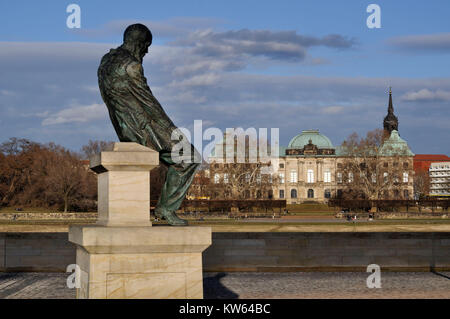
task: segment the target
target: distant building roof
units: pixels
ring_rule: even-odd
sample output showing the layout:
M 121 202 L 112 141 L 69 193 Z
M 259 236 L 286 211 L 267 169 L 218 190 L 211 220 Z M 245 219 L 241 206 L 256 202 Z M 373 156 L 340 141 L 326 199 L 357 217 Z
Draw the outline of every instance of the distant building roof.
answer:
M 413 163 L 414 169 L 416 172 L 423 171 L 428 171 L 429 168 L 432 163 L 437 162 L 446 162 L 450 161 L 450 157 L 446 155 L 442 154 L 416 154 L 413 159 Z
M 448 155 L 440 154 L 416 154 L 414 157 L 414 161 L 450 161 L 450 157 L 446 156 Z
M 287 148 L 290 149 L 303 149 L 305 145 L 309 144 L 310 139 L 312 144 L 316 145 L 319 149 L 330 149 L 334 148 L 334 147 L 329 138 L 324 135 L 319 133 L 319 130 L 303 130 L 302 133 L 292 138 Z
M 286 156 L 286 149 L 288 149 L 284 146 L 279 146 L 279 156 Z
M 393 130 L 390 135 L 390 137 L 386 140 L 384 142 L 380 149 L 380 155 L 385 156 L 414 156 L 414 155 L 408 146 L 407 142 L 401 138 L 397 130 Z

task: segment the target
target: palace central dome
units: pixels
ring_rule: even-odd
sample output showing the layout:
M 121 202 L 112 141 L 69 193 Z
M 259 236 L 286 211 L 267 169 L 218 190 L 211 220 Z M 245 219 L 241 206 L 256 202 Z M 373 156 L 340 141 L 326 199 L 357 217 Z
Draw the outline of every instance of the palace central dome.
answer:
M 329 138 L 324 135 L 319 133 L 319 130 L 305 130 L 300 134 L 291 139 L 287 148 L 290 149 L 302 149 L 311 142 L 312 144 L 316 145 L 318 149 L 333 149 L 334 147 L 331 142 Z

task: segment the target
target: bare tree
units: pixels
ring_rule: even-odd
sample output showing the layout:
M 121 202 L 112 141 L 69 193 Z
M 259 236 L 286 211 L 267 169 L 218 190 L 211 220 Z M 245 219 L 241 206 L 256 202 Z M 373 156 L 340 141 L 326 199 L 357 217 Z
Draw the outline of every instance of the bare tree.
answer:
M 78 195 L 83 194 L 87 186 L 88 174 L 91 174 L 83 164 L 79 156 L 61 147 L 50 145 L 53 155 L 48 163 L 47 172 L 47 194 L 51 195 L 55 195 L 63 201 L 64 212 L 68 211 L 70 201 Z
M 81 153 L 83 157 L 83 159 L 89 159 L 92 155 L 97 154 L 110 148 L 111 148 L 114 142 L 110 141 L 90 140 L 89 140 L 88 144 L 84 145 L 81 149 Z
M 210 175 L 209 164 L 203 163 L 196 173 L 192 184 L 187 194 L 187 199 L 206 199 L 211 197 L 211 186 Z
M 430 179 L 429 172 L 423 170 L 416 173 L 414 179 L 414 192 L 415 198 L 420 199 L 426 196 L 430 193 Z
M 80 209 L 95 209 L 96 192 L 96 177 L 83 163 L 79 155 L 53 143 L 45 145 L 22 139 L 13 138 L 0 145 L 0 199 L 2 207 L 15 205 L 37 207 L 63 207 L 66 212 L 71 205 Z
M 401 190 L 405 190 L 410 183 L 412 164 L 412 157 L 407 157 L 403 156 L 404 152 L 397 150 L 389 151 L 384 143 L 384 134 L 383 130 L 375 130 L 367 133 L 366 138 L 361 138 L 355 133 L 351 134 L 342 144 L 341 149 L 343 157 L 337 161 L 336 180 L 340 189 L 339 196 L 348 199 L 366 199 L 370 200 L 383 199 L 400 199 L 401 197 L 410 196 L 408 192 L 401 193 Z
M 17 202 L 19 195 L 28 187 L 33 184 L 33 165 L 36 155 L 37 154 L 42 151 L 42 147 L 37 143 L 24 139 L 11 138 L 9 141 L 5 142 L 0 145 L 0 151 L 2 155 L 0 158 L 0 177 L 2 186 L 0 187 L 1 203 L 2 206 Z
M 253 198 L 260 199 L 270 197 L 270 193 L 272 189 L 272 184 L 271 175 L 261 173 L 262 163 L 227 163 L 221 164 L 213 163 L 211 166 L 211 187 L 214 197 L 225 199 L 248 199 Z
M 263 158 L 265 152 L 261 149 L 262 145 L 270 154 L 270 145 L 267 140 L 261 140 L 257 141 L 256 136 L 244 136 L 242 132 L 235 135 L 229 135 L 225 134 L 222 143 L 217 144 L 215 149 L 216 157 L 212 158 L 210 166 L 210 184 L 211 194 L 213 198 L 228 199 L 253 199 L 272 198 L 272 174 L 266 174 L 271 163 L 269 158 Z

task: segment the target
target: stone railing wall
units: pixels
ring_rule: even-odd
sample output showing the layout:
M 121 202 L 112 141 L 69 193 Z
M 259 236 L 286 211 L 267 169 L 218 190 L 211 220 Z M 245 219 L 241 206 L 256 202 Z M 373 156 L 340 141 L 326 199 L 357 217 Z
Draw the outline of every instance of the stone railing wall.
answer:
M 203 271 L 365 271 L 369 264 L 379 264 L 382 270 L 411 271 L 450 270 L 450 232 L 397 232 L 389 233 L 383 232 L 361 233 L 312 233 L 292 232 L 286 233 L 268 232 L 213 233 L 213 243 L 203 254 Z M 65 271 L 67 266 L 75 263 L 75 246 L 68 241 L 67 233 L 0 233 L 0 271 Z
M 69 242 L 67 233 L 0 233 L 0 271 L 51 271 L 64 272 L 69 264 L 75 264 L 75 245 Z

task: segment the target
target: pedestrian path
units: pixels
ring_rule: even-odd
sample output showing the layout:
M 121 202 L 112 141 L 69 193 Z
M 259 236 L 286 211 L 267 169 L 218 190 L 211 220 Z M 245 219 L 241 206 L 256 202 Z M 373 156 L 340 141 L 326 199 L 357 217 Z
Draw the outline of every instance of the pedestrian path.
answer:
M 441 298 L 450 299 L 450 272 L 444 272 L 439 275 L 427 272 L 386 272 L 381 274 L 381 288 L 367 288 L 366 281 L 369 274 L 361 272 L 307 272 L 275 273 L 236 272 L 232 273 L 204 273 L 204 297 L 210 299 L 261 298 L 342 298 L 346 299 L 359 298 Z M 75 290 L 67 288 L 66 282 L 68 274 L 62 273 L 0 273 L 0 298 L 25 299 L 75 299 Z

